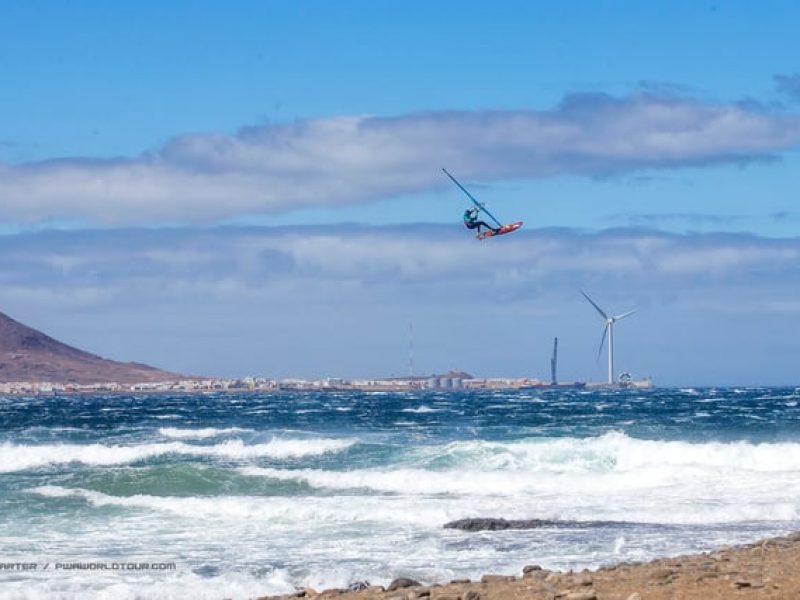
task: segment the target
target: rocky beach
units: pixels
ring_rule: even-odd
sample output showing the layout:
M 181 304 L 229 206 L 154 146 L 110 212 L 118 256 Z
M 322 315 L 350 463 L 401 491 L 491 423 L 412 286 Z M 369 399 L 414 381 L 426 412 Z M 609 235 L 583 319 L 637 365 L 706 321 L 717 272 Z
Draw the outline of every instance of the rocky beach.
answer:
M 532 563 L 516 575 L 486 574 L 478 582 L 460 578 L 447 583 L 426 585 L 409 578 L 396 578 L 388 587 L 370 586 L 368 582 L 359 582 L 346 589 L 331 589 L 320 591 L 305 589 L 289 595 L 263 597 L 258 600 L 287 600 L 301 598 L 348 600 L 666 600 L 720 600 L 732 598 L 767 598 L 777 600 L 797 600 L 800 596 L 800 532 L 788 536 L 765 539 L 749 544 L 718 549 L 710 552 L 655 560 L 644 563 L 621 563 L 590 571 L 550 571 Z

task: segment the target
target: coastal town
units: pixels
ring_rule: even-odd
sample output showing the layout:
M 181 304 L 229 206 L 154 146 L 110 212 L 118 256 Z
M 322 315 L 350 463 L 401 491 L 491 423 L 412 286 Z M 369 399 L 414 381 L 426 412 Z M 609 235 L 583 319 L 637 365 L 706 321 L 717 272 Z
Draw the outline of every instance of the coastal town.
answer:
M 200 393 L 223 392 L 329 391 L 399 392 L 419 390 L 486 390 L 547 389 L 643 389 L 652 387 L 651 378 L 638 379 L 624 372 L 616 376 L 610 361 L 607 381 L 562 381 L 558 375 L 558 339 L 554 339 L 549 378 L 530 377 L 478 377 L 457 368 L 442 374 L 417 374 L 410 359 L 407 375 L 371 378 L 324 377 L 315 379 L 250 376 L 220 378 L 172 372 L 138 362 L 120 362 L 104 358 L 61 342 L 0 312 L 0 395 L 38 395 L 110 393 Z
M 435 375 L 423 377 L 360 379 L 328 378 L 306 380 L 295 378 L 277 379 L 258 377 L 187 379 L 132 383 L 107 382 L 89 383 L 72 383 L 37 381 L 0 382 L 0 394 L 13 395 L 25 395 L 117 393 L 188 393 L 221 392 L 334 391 L 396 392 L 420 390 L 450 390 L 575 389 L 608 387 L 604 382 L 576 382 L 555 384 L 536 378 L 478 378 L 459 373 L 440 376 Z M 623 378 L 616 386 L 621 388 L 644 389 L 652 387 L 651 379 L 637 380 Z

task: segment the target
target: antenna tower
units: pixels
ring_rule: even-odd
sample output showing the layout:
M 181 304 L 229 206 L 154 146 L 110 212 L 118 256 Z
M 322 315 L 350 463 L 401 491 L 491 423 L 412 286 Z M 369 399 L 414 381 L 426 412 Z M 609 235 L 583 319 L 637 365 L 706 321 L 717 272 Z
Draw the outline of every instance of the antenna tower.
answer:
M 412 378 L 414 377 L 414 365 L 413 340 L 414 342 L 413 333 L 413 321 L 409 321 L 409 377 Z

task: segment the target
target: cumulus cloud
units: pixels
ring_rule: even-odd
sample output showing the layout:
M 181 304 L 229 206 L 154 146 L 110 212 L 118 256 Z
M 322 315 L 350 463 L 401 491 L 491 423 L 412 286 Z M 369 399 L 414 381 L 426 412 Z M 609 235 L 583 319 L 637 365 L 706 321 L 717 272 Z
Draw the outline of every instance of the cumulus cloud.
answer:
M 107 289 L 106 299 L 139 306 L 142 302 L 187 301 L 201 289 L 205 298 L 263 299 L 309 297 L 323 289 L 328 295 L 324 300 L 349 299 L 351 294 L 380 298 L 454 301 L 458 298 L 493 298 L 500 292 L 522 297 L 536 289 L 546 289 L 548 294 L 572 293 L 581 284 L 603 280 L 603 286 L 702 293 L 704 286 L 751 284 L 764 280 L 777 284 L 800 280 L 800 239 L 765 239 L 747 234 L 673 234 L 625 228 L 586 234 L 563 229 L 521 231 L 505 238 L 478 243 L 460 227 L 428 225 L 411 228 L 338 226 L 266 228 L 259 227 L 199 229 L 51 232 L 0 237 L 0 248 L 6 258 L 0 270 L 5 295 L 9 289 L 93 289 L 93 293 L 75 299 L 102 297 L 97 290 Z M 79 308 L 96 309 L 90 304 Z
M 771 239 L 742 234 L 671 234 L 627 228 L 587 234 L 569 230 L 529 230 L 479 243 L 460 227 L 426 225 L 411 227 L 333 227 L 136 229 L 30 233 L 0 237 L 0 310 L 71 343 L 112 358 L 143 361 L 181 372 L 291 376 L 376 376 L 407 372 L 407 321 L 414 319 L 416 362 L 422 372 L 460 367 L 481 374 L 525 375 L 546 372 L 553 335 L 558 335 L 564 347 L 564 377 L 603 377 L 595 362 L 602 324 L 577 290 L 583 287 L 609 311 L 640 310 L 619 332 L 619 361 L 624 369 L 656 376 L 659 383 L 786 383 L 797 372 L 794 357 L 800 348 L 792 325 L 800 315 L 800 239 Z
M 71 158 L 24 164 L 0 164 L 0 206 L 5 220 L 82 219 L 100 223 L 213 222 L 242 215 L 272 213 L 308 208 L 368 202 L 445 187 L 439 166 L 448 166 L 465 178 L 499 179 L 511 177 L 532 178 L 568 173 L 589 176 L 604 176 L 637 171 L 767 159 L 800 145 L 800 115 L 771 112 L 743 104 L 711 104 L 674 96 L 643 93 L 621 98 L 600 94 L 570 95 L 554 110 L 424 112 L 394 117 L 342 116 L 245 128 L 234 134 L 211 133 L 177 136 L 160 148 L 137 157 L 108 159 Z

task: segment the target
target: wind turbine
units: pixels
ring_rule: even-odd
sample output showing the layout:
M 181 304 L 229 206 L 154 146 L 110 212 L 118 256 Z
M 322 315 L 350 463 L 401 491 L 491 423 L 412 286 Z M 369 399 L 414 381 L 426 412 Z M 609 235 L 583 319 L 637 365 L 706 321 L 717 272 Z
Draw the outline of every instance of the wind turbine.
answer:
M 596 310 L 606 322 L 598 353 L 598 361 L 602 351 L 607 334 L 608 338 L 608 381 L 609 385 L 614 385 L 614 365 L 613 342 L 613 327 L 616 322 L 635 313 L 636 309 L 619 315 L 609 317 L 586 293 L 581 290 L 581 293 Z

